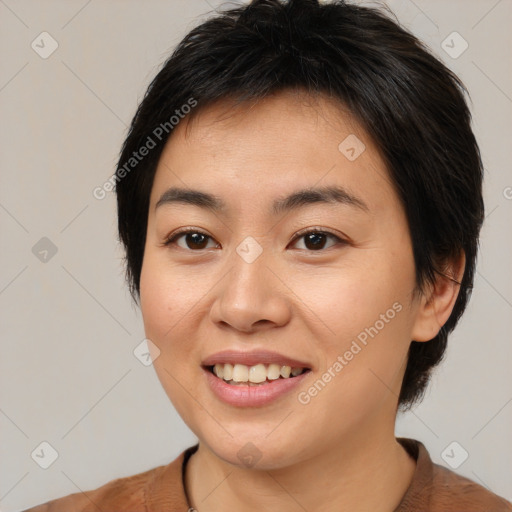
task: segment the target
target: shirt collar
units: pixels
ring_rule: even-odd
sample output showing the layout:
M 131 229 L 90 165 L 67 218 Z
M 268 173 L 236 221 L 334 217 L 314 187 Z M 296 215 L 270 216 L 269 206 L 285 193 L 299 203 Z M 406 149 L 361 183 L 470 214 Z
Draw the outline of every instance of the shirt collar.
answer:
M 191 455 L 197 451 L 198 443 L 182 452 L 176 459 L 166 466 L 162 466 L 157 469 L 144 490 L 147 512 L 160 512 L 164 510 L 177 510 L 185 512 L 190 509 L 184 486 L 186 465 Z M 416 466 L 411 483 L 399 505 L 394 512 L 409 512 L 417 509 L 428 510 L 428 505 L 425 501 L 428 495 L 424 491 L 433 481 L 433 464 L 427 450 L 421 442 L 406 438 L 398 438 L 396 439 L 416 462 Z

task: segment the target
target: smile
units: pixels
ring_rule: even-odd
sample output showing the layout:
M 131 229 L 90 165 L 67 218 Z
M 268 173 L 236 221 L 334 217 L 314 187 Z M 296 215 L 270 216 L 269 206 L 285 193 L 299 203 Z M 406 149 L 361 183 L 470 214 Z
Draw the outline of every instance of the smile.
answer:
M 242 364 L 234 364 L 227 363 L 223 364 L 216 364 L 209 367 L 210 371 L 219 378 L 231 385 L 242 385 L 246 384 L 259 386 L 280 379 L 287 379 L 296 377 L 309 370 L 307 368 L 297 367 L 293 367 L 286 365 L 280 365 L 276 363 L 266 364 L 260 363 L 250 366 Z
M 228 405 L 239 407 L 257 407 L 269 404 L 279 399 L 284 400 L 292 395 L 292 391 L 296 391 L 303 381 L 312 375 L 315 365 L 302 360 L 272 351 L 260 348 L 255 348 L 250 351 L 244 351 L 229 349 L 207 356 L 201 363 L 206 385 L 216 398 Z

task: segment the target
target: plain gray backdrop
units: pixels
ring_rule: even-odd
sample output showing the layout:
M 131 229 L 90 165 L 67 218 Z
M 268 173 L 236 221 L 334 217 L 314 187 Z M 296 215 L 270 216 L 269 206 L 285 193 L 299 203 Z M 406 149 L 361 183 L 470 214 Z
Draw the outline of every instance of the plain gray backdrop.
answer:
M 131 475 L 169 462 L 197 440 L 174 411 L 151 366 L 145 366 L 133 353 L 144 338 L 140 312 L 133 306 L 124 282 L 122 253 L 117 243 L 115 199 L 112 193 L 97 201 L 91 192 L 115 171 L 116 159 L 128 125 L 151 79 L 179 40 L 222 2 L 211 0 L 90 0 L 56 1 L 0 0 L 1 57 L 0 66 L 0 166 L 1 170 L 0 215 L 2 262 L 0 272 L 1 350 L 0 367 L 0 410 L 1 452 L 0 509 L 4 512 L 17 511 L 67 494 L 92 489 L 118 477 Z M 425 444 L 435 462 L 448 466 L 460 463 L 456 470 L 512 501 L 512 343 L 512 284 L 511 279 L 512 157 L 512 2 L 508 0 L 394 0 L 386 2 L 402 23 L 427 44 L 463 80 L 471 94 L 474 129 L 482 151 L 485 168 L 486 217 L 473 296 L 464 317 L 450 340 L 446 359 L 434 377 L 423 403 L 397 420 L 397 435 L 417 438 Z

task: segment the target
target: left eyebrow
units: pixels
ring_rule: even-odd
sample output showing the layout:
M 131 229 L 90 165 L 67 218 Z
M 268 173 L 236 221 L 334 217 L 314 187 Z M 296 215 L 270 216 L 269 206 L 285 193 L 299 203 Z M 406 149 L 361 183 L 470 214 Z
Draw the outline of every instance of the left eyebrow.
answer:
M 326 186 L 324 187 L 310 188 L 297 191 L 283 198 L 276 200 L 273 205 L 273 213 L 276 215 L 284 211 L 287 211 L 315 203 L 335 203 L 352 206 L 369 213 L 369 208 L 363 200 L 350 193 L 342 187 L 338 186 Z
M 368 212 L 369 208 L 363 200 L 350 193 L 342 187 L 338 186 L 326 186 L 324 187 L 308 188 L 294 192 L 287 196 L 276 199 L 272 206 L 272 213 L 275 215 L 281 214 L 282 212 L 300 208 L 315 203 L 336 203 L 351 206 L 362 210 Z M 225 211 L 227 208 L 226 204 L 219 197 L 209 193 L 193 189 L 172 187 L 165 191 L 155 205 L 155 209 L 165 204 L 180 203 L 189 204 L 216 212 Z

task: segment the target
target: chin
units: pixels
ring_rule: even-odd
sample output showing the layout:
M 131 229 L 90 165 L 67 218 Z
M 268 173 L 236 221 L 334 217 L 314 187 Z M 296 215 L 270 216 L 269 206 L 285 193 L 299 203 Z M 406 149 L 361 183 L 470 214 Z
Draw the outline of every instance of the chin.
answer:
M 251 433 L 248 429 L 241 426 L 242 433 L 238 435 L 231 431 L 233 437 L 226 433 L 220 437 L 213 437 L 200 433 L 196 434 L 201 443 L 204 443 L 215 456 L 227 463 L 242 469 L 270 470 L 288 466 L 298 458 L 298 446 L 288 435 L 286 439 L 268 437 L 268 429 L 265 433 L 257 432 Z

